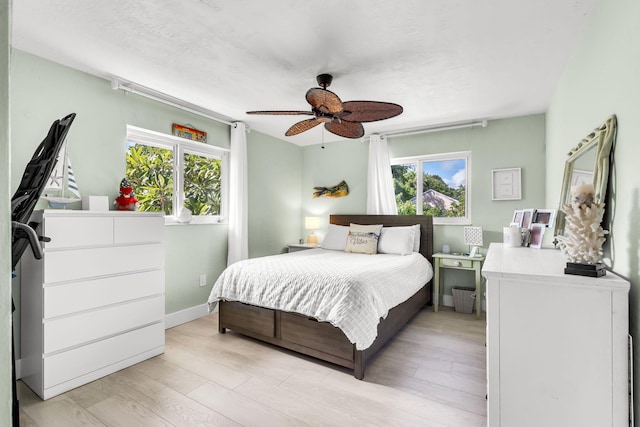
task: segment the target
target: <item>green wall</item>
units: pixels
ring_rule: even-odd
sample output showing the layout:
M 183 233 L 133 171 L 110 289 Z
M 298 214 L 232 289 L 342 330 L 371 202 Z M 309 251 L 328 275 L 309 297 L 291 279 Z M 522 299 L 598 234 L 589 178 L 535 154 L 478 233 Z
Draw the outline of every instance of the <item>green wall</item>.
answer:
M 165 238 L 166 270 L 165 299 L 166 313 L 172 313 L 206 303 L 213 284 L 222 271 L 226 268 L 227 256 L 227 225 L 219 225 L 191 224 L 189 225 L 175 225 L 165 227 Z M 199 277 L 202 273 L 207 275 L 207 286 L 199 287 Z
M 247 140 L 248 156 L 248 179 L 249 183 L 248 208 L 249 258 L 282 253 L 288 243 L 298 243 L 301 224 L 300 211 L 301 206 L 300 193 L 301 185 L 300 181 L 302 152 L 301 148 L 293 144 L 256 132 L 249 132 Z
M 389 151 L 392 158 L 462 151 L 471 151 L 471 181 L 472 225 L 483 226 L 484 248 L 488 248 L 489 242 L 502 242 L 502 226 L 508 226 L 514 210 L 530 208 L 555 208 L 545 205 L 545 117 L 541 114 L 530 116 L 491 121 L 486 128 L 477 127 L 388 138 Z M 312 215 L 321 217 L 321 225 L 318 234 L 320 242 L 325 235 L 329 214 L 364 213 L 366 209 L 368 143 L 357 140 L 327 144 L 324 150 L 318 145 L 303 148 L 302 201 L 302 216 Z M 491 169 L 522 167 L 522 200 L 512 201 L 491 201 Z M 434 231 L 434 247 L 438 252 L 446 242 L 455 251 L 465 250 L 462 227 L 458 225 L 437 225 Z M 338 199 L 322 198 L 312 199 L 313 186 L 334 186 L 342 179 L 346 180 L 350 188 L 350 195 Z M 466 285 L 472 278 L 462 272 L 446 271 L 445 290 L 455 285 Z
M 0 1 L 0 160 L 0 200 L 8 201 L 0 205 L 0 251 L 1 255 L 0 274 L 0 339 L 2 343 L 0 349 L 0 425 L 11 425 L 11 386 L 12 382 L 11 367 L 11 283 L 10 275 L 11 267 L 10 222 L 11 218 L 9 201 L 11 197 L 9 181 L 10 175 L 10 108 L 9 90 L 10 74 L 10 1 Z
M 634 366 L 640 366 L 640 349 L 638 342 L 640 323 L 640 222 L 640 176 L 638 172 L 638 159 L 640 155 L 640 126 L 638 101 L 640 97 L 640 28 L 637 21 L 640 14 L 640 2 L 628 0 L 609 0 L 598 2 L 587 27 L 570 60 L 554 95 L 547 114 L 547 205 L 557 205 L 566 153 L 611 114 L 616 114 L 618 121 L 618 132 L 613 158 L 613 168 L 610 176 L 612 195 L 607 202 L 612 214 L 609 226 L 611 233 L 605 244 L 605 261 L 613 271 L 629 279 L 631 283 L 630 302 L 630 333 L 634 338 Z M 640 370 L 636 368 L 634 378 L 636 389 L 640 378 Z M 634 404 L 636 415 L 640 410 L 640 405 L 637 398 Z
M 306 216 L 315 216 L 320 217 L 320 229 L 317 233 L 320 243 L 325 234 L 330 214 L 361 214 L 366 212 L 367 165 L 368 159 L 368 144 L 359 140 L 348 140 L 326 144 L 324 149 L 319 145 L 303 147 L 302 162 L 301 196 L 302 200 L 302 219 Z M 313 197 L 315 187 L 331 187 L 343 180 L 347 182 L 350 192 L 348 196 L 337 198 Z M 300 222 L 300 237 L 305 239 L 309 232 L 303 228 L 305 222 Z

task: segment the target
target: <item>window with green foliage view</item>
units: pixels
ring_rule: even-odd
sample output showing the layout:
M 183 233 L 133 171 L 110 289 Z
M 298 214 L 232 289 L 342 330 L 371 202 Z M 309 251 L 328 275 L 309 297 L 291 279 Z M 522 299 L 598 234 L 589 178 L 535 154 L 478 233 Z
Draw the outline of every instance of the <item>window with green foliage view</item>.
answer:
M 216 147 L 171 136 L 129 127 L 128 132 L 126 159 L 126 176 L 132 186 L 140 204 L 139 211 L 162 212 L 167 216 L 178 217 L 184 208 L 189 209 L 196 222 L 212 222 L 206 218 L 218 220 L 222 216 L 223 204 L 223 178 L 222 173 L 224 152 Z
M 162 212 L 166 215 L 173 215 L 173 150 L 140 144 L 129 144 L 126 156 L 126 177 L 133 187 L 140 204 L 139 211 Z
M 455 224 L 470 223 L 470 208 L 468 203 L 470 167 L 470 152 L 461 152 L 397 159 L 393 159 L 391 168 L 397 207 L 399 215 L 429 215 L 434 217 L 434 224 Z
M 194 154 L 186 153 L 184 157 L 185 172 L 184 173 L 184 191 L 185 195 L 184 206 L 189 209 L 195 215 L 220 215 L 221 201 L 221 159 L 211 158 Z

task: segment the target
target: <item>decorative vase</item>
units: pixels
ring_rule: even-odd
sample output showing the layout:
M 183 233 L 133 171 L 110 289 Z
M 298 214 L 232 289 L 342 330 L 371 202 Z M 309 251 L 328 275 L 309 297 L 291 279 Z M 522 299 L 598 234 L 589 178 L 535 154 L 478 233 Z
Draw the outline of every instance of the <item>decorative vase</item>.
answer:
M 604 212 L 604 203 L 594 200 L 594 187 L 590 184 L 585 184 L 580 186 L 572 187 L 571 196 L 571 203 L 563 206 L 562 210 L 566 216 L 565 236 L 557 236 L 560 249 L 569 258 L 564 273 L 595 277 L 601 277 L 607 273 L 601 261 L 602 251 L 602 246 L 605 240 L 606 231 L 602 229 L 601 223 Z

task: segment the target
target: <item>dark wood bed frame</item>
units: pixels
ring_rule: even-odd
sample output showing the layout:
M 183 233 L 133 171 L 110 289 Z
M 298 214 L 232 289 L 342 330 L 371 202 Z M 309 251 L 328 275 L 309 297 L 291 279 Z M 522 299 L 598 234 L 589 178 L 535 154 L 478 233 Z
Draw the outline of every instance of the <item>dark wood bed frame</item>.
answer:
M 378 323 L 378 335 L 373 344 L 365 350 L 357 350 L 340 329 L 327 322 L 320 322 L 307 316 L 230 301 L 219 301 L 219 333 L 225 333 L 227 329 L 291 350 L 351 369 L 357 379 L 363 379 L 365 366 L 382 347 L 431 300 L 431 280 L 409 299 L 390 310 L 387 317 Z M 338 225 L 361 224 L 382 224 L 386 226 L 403 226 L 420 224 L 421 234 L 420 253 L 432 263 L 433 243 L 433 226 L 432 217 L 428 216 L 349 215 L 330 215 L 330 223 Z

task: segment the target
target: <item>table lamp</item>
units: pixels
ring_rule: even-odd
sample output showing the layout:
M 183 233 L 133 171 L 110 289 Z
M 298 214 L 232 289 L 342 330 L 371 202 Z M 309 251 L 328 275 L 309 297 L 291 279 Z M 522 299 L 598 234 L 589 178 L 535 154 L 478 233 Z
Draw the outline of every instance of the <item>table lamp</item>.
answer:
M 478 252 L 479 247 L 483 245 L 483 240 L 482 227 L 464 227 L 464 243 L 470 246 L 469 256 L 474 257 Z
M 318 245 L 318 237 L 314 234 L 314 230 L 318 229 L 320 224 L 320 217 L 305 217 L 305 229 L 312 230 L 307 239 L 307 244 L 312 245 Z

